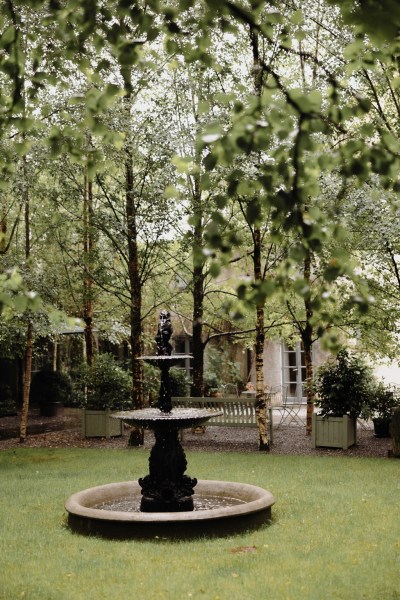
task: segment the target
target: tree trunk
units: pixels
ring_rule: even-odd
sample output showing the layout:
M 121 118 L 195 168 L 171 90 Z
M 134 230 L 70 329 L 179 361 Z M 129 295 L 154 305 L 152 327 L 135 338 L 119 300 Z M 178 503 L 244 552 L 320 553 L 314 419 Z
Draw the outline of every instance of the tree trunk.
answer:
M 264 303 L 259 303 L 256 308 L 256 330 L 255 353 L 256 389 L 256 413 L 259 441 L 259 451 L 268 451 L 270 448 L 268 414 L 266 404 L 266 397 L 264 389 L 264 346 L 265 342 L 264 323 Z M 254 252 L 253 256 L 254 266 L 254 277 L 256 282 L 260 282 L 262 277 L 261 266 L 261 236 L 259 227 L 255 227 L 253 232 L 254 246 Z
M 307 404 L 306 431 L 306 435 L 311 435 L 312 427 L 312 417 L 314 409 L 313 369 L 312 356 L 313 332 L 313 328 L 311 324 L 311 319 L 313 313 L 310 304 L 310 299 L 306 296 L 304 300 L 306 319 L 306 323 L 304 328 L 301 333 L 303 345 L 306 371 L 306 383 L 305 381 Z M 304 261 L 304 278 L 310 286 L 311 268 L 311 255 L 309 251 Z
M 83 311 L 83 319 L 85 324 L 84 333 L 86 356 L 86 361 L 89 366 L 93 366 L 94 356 L 93 316 L 93 279 L 91 274 L 92 268 L 93 236 L 92 220 L 93 208 L 93 198 L 92 181 L 85 174 L 84 187 L 83 222 L 84 228 L 84 266 L 85 270 L 84 274 Z
M 142 317 L 141 313 L 142 295 L 142 289 L 140 277 L 137 234 L 136 215 L 136 209 L 134 199 L 134 183 L 133 162 L 132 155 L 128 147 L 126 153 L 125 171 L 126 177 L 126 208 L 127 230 L 128 256 L 128 267 L 130 290 L 130 315 L 132 374 L 132 404 L 134 409 L 143 408 L 143 374 L 142 363 L 138 359 L 142 354 Z M 136 428 L 132 431 L 128 445 L 135 446 L 143 444 L 144 438 L 144 434 L 143 429 Z
M 58 350 L 58 345 L 57 338 L 55 338 L 53 342 L 53 346 L 52 365 L 52 371 L 55 372 L 57 371 Z
M 264 300 L 257 303 L 256 312 L 256 330 L 255 353 L 256 389 L 256 413 L 259 441 L 259 451 L 268 451 L 270 448 L 268 414 L 266 404 L 266 397 L 264 389 L 264 352 L 265 338 L 264 327 L 265 323 L 264 304 Z M 252 28 L 250 31 L 250 38 L 253 56 L 253 68 L 254 88 L 257 96 L 261 98 L 262 90 L 262 83 L 263 73 L 259 53 L 258 33 Z M 263 278 L 261 261 L 262 241 L 260 228 L 255 225 L 253 231 L 253 238 L 254 250 L 253 254 L 254 274 L 255 283 L 261 283 Z
M 7 223 L 7 217 L 5 214 L 1 216 L 0 223 L 0 254 L 5 254 L 6 252 L 6 245 Z
M 192 395 L 195 397 L 202 397 L 204 394 L 204 345 L 202 337 L 203 335 L 203 313 L 204 291 L 204 278 L 202 266 L 194 266 L 193 297 L 193 332 L 192 343 L 193 365 L 193 376 Z
M 311 339 L 306 330 L 303 337 L 303 343 L 305 363 L 306 379 L 305 385 L 306 389 L 307 406 L 306 427 L 306 431 L 307 435 L 311 435 L 312 427 L 312 417 L 314 410 L 314 402 L 313 379 L 312 345 Z
M 203 246 L 204 220 L 201 192 L 200 174 L 196 174 L 194 178 L 193 201 L 192 205 L 194 220 L 192 256 L 193 256 L 193 331 L 192 343 L 193 365 L 193 377 L 192 394 L 195 398 L 204 396 L 204 351 L 205 345 L 203 339 L 204 288 L 205 280 L 204 269 L 205 265 L 202 253 Z M 200 169 L 200 157 L 196 152 L 196 161 Z
M 19 440 L 23 444 L 26 440 L 29 405 L 30 389 L 32 366 L 33 331 L 33 325 L 30 319 L 27 329 L 27 336 L 25 353 L 24 368 L 25 374 L 23 392 L 23 401 L 20 422 L 20 436 Z
M 24 443 L 26 439 L 27 426 L 29 406 L 30 388 L 32 368 L 33 329 L 33 324 L 29 315 L 28 320 L 24 367 L 25 374 L 23 392 L 23 401 L 20 422 L 20 443 Z M 29 270 L 29 260 L 31 251 L 30 242 L 30 205 L 29 201 L 27 165 L 26 156 L 23 156 L 22 162 L 23 166 L 23 198 L 25 214 L 25 255 L 27 267 Z

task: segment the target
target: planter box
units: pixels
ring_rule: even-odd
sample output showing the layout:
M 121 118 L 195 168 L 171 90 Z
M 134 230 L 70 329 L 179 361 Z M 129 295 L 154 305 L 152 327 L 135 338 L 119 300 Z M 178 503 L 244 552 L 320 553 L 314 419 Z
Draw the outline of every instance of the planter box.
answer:
M 340 417 L 323 417 L 314 412 L 312 423 L 312 447 L 329 447 L 346 449 L 356 443 L 356 436 L 357 420 L 347 415 Z
M 121 436 L 123 432 L 123 422 L 118 419 L 114 419 L 110 417 L 111 411 L 109 409 L 102 411 L 84 409 L 82 412 L 82 428 L 84 437 L 88 438 L 91 437 L 103 437 L 107 438 Z

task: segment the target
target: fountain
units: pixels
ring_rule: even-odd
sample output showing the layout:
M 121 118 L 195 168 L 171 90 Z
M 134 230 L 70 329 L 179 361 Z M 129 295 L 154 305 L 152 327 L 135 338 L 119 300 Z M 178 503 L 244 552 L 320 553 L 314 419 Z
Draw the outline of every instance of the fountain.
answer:
M 187 463 L 185 454 L 180 442 L 179 433 L 181 429 L 196 427 L 222 412 L 208 409 L 173 409 L 170 390 L 169 371 L 171 366 L 188 355 L 173 355 L 170 340 L 172 329 L 169 312 L 161 311 L 156 339 L 157 351 L 156 356 L 143 356 L 139 358 L 158 366 L 161 372 L 161 380 L 159 396 L 156 406 L 151 408 L 113 413 L 113 417 L 154 432 L 155 440 L 149 459 L 149 474 L 134 482 L 121 482 L 91 488 L 71 495 L 65 506 L 68 513 L 68 523 L 71 529 L 78 532 L 120 538 L 159 537 L 187 537 L 191 535 L 219 535 L 236 532 L 260 525 L 270 518 L 274 499 L 271 493 L 256 486 L 234 482 L 198 480 L 185 474 Z

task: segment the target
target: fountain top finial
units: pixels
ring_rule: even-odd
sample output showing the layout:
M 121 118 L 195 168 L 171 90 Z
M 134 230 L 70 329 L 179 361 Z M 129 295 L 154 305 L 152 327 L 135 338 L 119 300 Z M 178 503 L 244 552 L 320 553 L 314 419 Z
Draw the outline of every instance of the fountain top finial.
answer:
M 170 356 L 172 353 L 172 346 L 169 341 L 171 337 L 173 331 L 170 317 L 170 313 L 166 310 L 161 310 L 159 318 L 159 323 L 157 333 L 155 339 L 157 346 L 157 352 L 156 352 L 158 356 Z

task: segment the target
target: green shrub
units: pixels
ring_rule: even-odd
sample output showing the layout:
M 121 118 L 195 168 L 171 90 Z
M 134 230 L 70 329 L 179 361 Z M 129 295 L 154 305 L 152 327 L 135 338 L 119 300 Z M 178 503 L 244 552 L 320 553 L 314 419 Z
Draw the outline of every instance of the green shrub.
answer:
M 148 404 L 151 404 L 157 401 L 160 385 L 160 369 L 154 365 L 143 362 L 143 381 L 144 397 Z
M 171 396 L 176 397 L 187 397 L 190 393 L 190 383 L 187 376 L 186 370 L 181 368 L 173 367 L 170 370 L 170 386 Z
M 39 371 L 33 376 L 30 388 L 30 401 L 34 404 L 38 404 L 44 402 L 60 402 L 67 405 L 72 392 L 72 387 L 70 378 L 67 374 L 57 371 L 53 371 L 44 369 L 46 370 Z
M 379 419 L 387 421 L 391 420 L 395 408 L 400 405 L 400 399 L 398 393 L 388 385 L 386 385 L 382 382 L 378 382 L 371 390 L 371 397 L 369 407 L 372 419 Z
M 240 364 L 231 360 L 226 352 L 217 348 L 209 347 L 207 351 L 207 359 L 203 379 L 205 396 L 211 395 L 214 391 L 221 390 L 228 384 L 234 385 L 238 388 L 244 387 L 244 383 L 240 373 Z
M 370 413 L 370 405 L 372 392 L 375 382 L 372 371 L 362 358 L 351 354 L 346 350 L 341 350 L 334 359 L 330 360 L 319 368 L 315 382 L 315 389 L 317 396 L 316 405 L 321 408 L 321 416 L 338 416 L 349 415 L 356 418 L 362 415 L 367 417 Z
M 83 407 L 94 410 L 103 410 L 107 409 L 116 410 L 126 410 L 131 408 L 132 404 L 132 382 L 130 374 L 118 365 L 112 354 L 101 354 L 96 356 L 92 367 L 83 364 L 75 373 L 74 391 L 75 403 Z
M 159 394 L 161 382 L 161 372 L 159 368 L 151 364 L 144 363 L 143 368 L 143 378 L 144 396 L 150 405 L 157 401 Z M 184 369 L 176 367 L 172 367 L 169 371 L 171 396 L 184 397 L 189 395 L 190 391 L 190 383 Z

